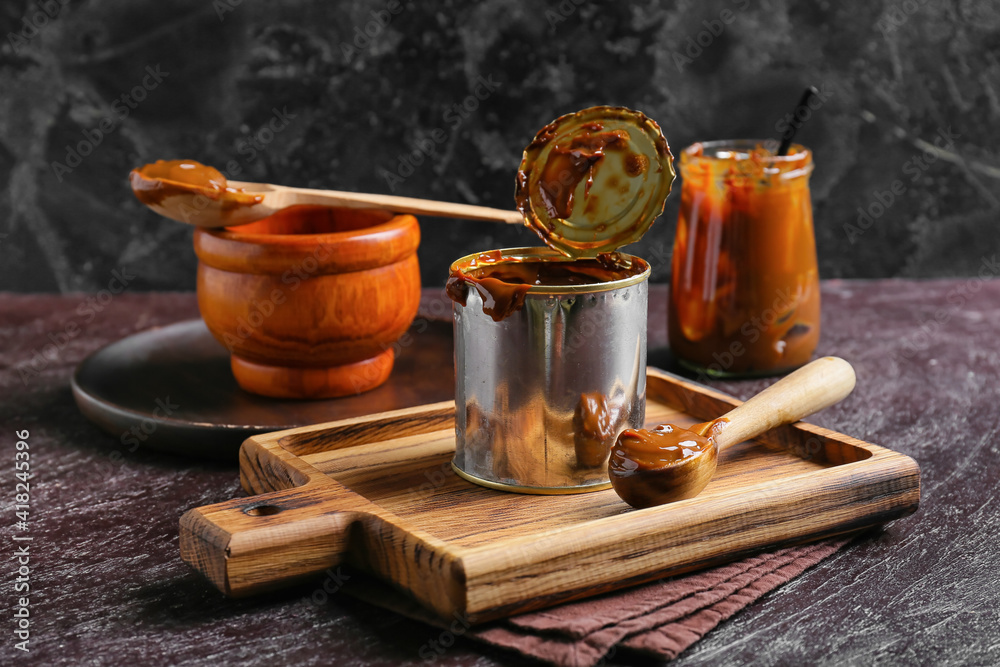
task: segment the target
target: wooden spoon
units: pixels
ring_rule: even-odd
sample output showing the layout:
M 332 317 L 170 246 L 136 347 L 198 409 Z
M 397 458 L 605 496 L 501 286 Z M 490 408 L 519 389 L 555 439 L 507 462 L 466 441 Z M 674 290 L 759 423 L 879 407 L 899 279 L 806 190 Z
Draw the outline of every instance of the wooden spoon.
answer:
M 246 224 L 260 220 L 288 207 L 299 205 L 318 205 L 348 208 L 382 209 L 400 213 L 501 222 L 509 224 L 525 224 L 522 214 L 516 211 L 403 197 L 290 187 L 260 183 L 229 181 L 217 170 L 190 160 L 157 161 L 131 171 L 130 183 L 137 198 L 156 212 L 168 218 L 203 228 L 218 228 Z
M 624 501 L 637 508 L 654 506 L 696 496 L 703 490 L 715 473 L 719 453 L 736 444 L 753 438 L 778 426 L 791 423 L 838 402 L 850 394 L 857 379 L 849 362 L 835 357 L 823 357 L 793 372 L 717 420 L 696 425 L 688 429 L 666 424 L 651 430 L 625 430 L 618 438 L 612 449 L 609 470 L 612 485 Z

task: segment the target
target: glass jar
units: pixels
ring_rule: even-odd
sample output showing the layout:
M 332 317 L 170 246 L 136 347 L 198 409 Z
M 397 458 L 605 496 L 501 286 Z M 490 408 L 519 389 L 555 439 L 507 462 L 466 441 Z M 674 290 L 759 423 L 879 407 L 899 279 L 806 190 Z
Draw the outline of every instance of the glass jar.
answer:
M 686 368 L 715 377 L 750 377 L 785 373 L 808 362 L 818 342 L 820 331 L 820 293 L 810 195 L 808 181 L 813 168 L 811 151 L 799 145 L 792 145 L 787 156 L 776 156 L 762 148 L 764 141 L 732 140 L 696 143 L 681 152 L 682 199 L 673 250 L 668 322 L 669 342 L 675 356 Z

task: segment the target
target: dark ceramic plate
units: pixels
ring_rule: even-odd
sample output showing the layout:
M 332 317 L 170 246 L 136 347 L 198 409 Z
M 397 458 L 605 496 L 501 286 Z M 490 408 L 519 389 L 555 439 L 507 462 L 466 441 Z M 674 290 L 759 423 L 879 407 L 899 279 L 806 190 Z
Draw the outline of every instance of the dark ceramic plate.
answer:
M 195 457 L 236 462 L 240 444 L 251 435 L 454 399 L 454 382 L 452 328 L 451 322 L 417 320 L 397 351 L 396 365 L 388 381 L 374 390 L 349 397 L 310 401 L 270 399 L 245 392 L 237 386 L 230 370 L 228 351 L 211 336 L 202 320 L 192 320 L 135 334 L 105 347 L 86 358 L 77 368 L 72 381 L 73 396 L 84 415 L 114 437 L 114 446 L 132 449 L 142 447 Z

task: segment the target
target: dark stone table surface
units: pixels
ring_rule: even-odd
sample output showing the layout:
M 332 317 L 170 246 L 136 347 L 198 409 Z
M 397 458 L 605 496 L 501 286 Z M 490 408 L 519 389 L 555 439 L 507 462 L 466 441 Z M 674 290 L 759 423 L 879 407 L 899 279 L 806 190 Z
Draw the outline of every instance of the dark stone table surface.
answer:
M 420 663 L 419 649 L 440 632 L 341 595 L 314 604 L 311 585 L 249 600 L 227 601 L 178 558 L 178 518 L 187 509 L 240 495 L 236 468 L 139 451 L 112 458 L 116 440 L 87 422 L 75 408 L 68 384 L 73 367 L 87 354 L 109 342 L 147 328 L 198 316 L 193 293 L 121 294 L 102 304 L 85 295 L 0 295 L 0 466 L 2 470 L 2 592 L 4 620 L 0 664 L 87 665 L 400 665 Z M 845 402 L 812 418 L 815 422 L 908 454 L 920 462 L 923 484 L 921 509 L 911 516 L 865 536 L 830 559 L 742 611 L 680 657 L 676 665 L 929 664 L 1000 665 L 1000 550 L 996 545 L 1000 527 L 1000 345 L 1000 282 L 971 279 L 924 281 L 827 281 L 823 287 L 823 335 L 818 353 L 846 357 L 857 368 L 858 388 Z M 30 653 L 17 651 L 10 616 L 15 608 L 16 549 L 27 544 L 30 552 Z M 31 485 L 27 531 L 15 525 L 15 431 L 29 430 Z M 447 665 L 524 664 L 516 656 L 461 639 L 439 661 Z M 663 359 L 665 290 L 655 286 L 651 296 L 651 360 Z M 745 398 L 767 385 L 768 380 L 714 383 L 719 388 Z M 20 364 L 53 343 L 28 373 Z

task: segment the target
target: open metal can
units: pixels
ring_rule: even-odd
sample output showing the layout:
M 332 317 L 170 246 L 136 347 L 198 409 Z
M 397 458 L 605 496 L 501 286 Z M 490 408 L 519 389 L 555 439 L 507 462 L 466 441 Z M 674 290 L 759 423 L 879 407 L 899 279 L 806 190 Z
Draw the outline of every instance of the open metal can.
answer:
M 571 494 L 610 488 L 607 466 L 611 445 L 624 428 L 642 428 L 645 413 L 647 308 L 649 265 L 638 257 L 620 255 L 633 267 L 626 278 L 583 284 L 533 284 L 525 289 L 523 306 L 498 321 L 485 312 L 482 294 L 470 285 L 464 287 L 464 303 L 454 303 L 456 387 L 456 451 L 452 464 L 458 475 L 477 484 L 508 491 L 539 494 Z M 496 251 L 506 261 L 573 262 L 550 248 L 519 248 Z M 477 256 L 471 255 L 452 264 L 453 275 Z

